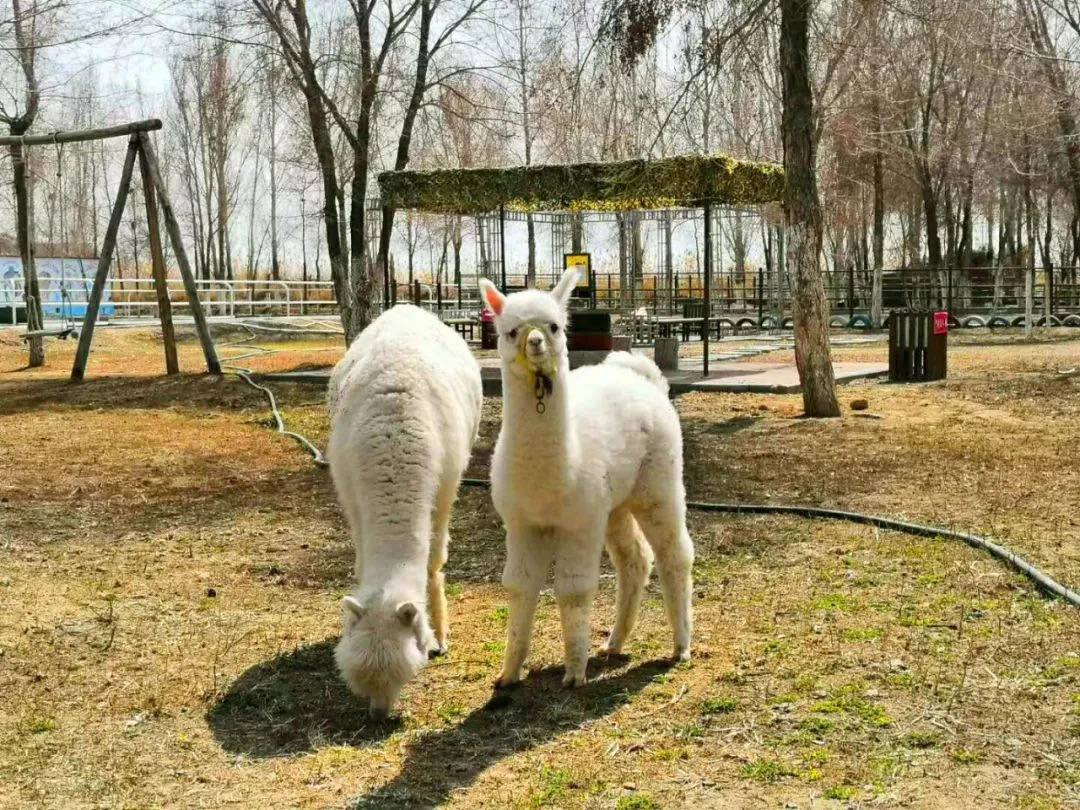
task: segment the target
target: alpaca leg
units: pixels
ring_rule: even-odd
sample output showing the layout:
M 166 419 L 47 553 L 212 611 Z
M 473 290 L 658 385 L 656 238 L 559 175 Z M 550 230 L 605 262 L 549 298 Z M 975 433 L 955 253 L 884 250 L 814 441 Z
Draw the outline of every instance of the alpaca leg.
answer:
M 510 525 L 507 534 L 507 555 L 502 582 L 508 593 L 507 637 L 503 668 L 496 682 L 497 686 L 504 687 L 520 682 L 523 665 L 528 655 L 531 635 L 539 593 L 551 562 L 551 548 L 537 532 L 526 527 Z
M 606 546 L 616 572 L 616 615 L 614 624 L 605 646 L 605 654 L 619 655 L 636 622 L 641 599 L 648 579 L 652 562 L 652 553 L 640 528 L 628 509 L 620 508 L 611 514 L 607 526 Z
M 690 642 L 692 630 L 692 610 L 691 606 L 692 584 L 691 572 L 694 556 L 694 550 L 685 522 L 685 509 L 669 502 L 634 511 L 634 514 L 655 554 L 657 570 L 663 594 L 667 616 L 674 636 L 674 657 L 680 660 L 688 660 L 690 656 Z
M 586 683 L 587 664 L 591 647 L 590 634 L 590 613 L 599 579 L 600 558 L 603 544 L 603 526 L 584 534 L 560 538 L 555 557 L 555 593 L 559 607 L 564 641 L 564 686 L 580 686 Z
M 363 570 L 363 546 L 362 515 L 358 506 L 354 504 L 346 511 L 350 530 L 350 535 L 354 548 L 354 580 L 357 584 L 361 581 Z
M 361 490 L 361 482 L 356 480 L 349 468 L 340 466 L 335 466 L 332 471 L 334 487 L 340 504 L 345 516 L 354 550 L 354 581 L 359 583 L 362 577 L 363 565 L 363 533 L 362 528 L 364 517 L 360 506 L 358 494 Z
M 433 534 L 428 564 L 427 595 L 430 618 L 438 648 L 433 651 L 437 656 L 448 652 L 449 640 L 449 626 L 445 592 L 445 576 L 442 570 L 448 557 L 449 529 L 452 507 L 457 491 L 458 481 L 456 477 L 450 484 L 444 484 L 438 493 L 433 524 Z

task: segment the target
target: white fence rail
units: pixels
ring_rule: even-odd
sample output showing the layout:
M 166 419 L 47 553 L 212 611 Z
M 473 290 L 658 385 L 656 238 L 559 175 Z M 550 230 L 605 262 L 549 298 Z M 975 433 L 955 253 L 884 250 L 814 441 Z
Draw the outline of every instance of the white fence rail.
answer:
M 207 316 L 227 317 L 332 314 L 338 311 L 332 282 L 319 282 L 219 280 L 198 280 L 195 285 Z M 100 320 L 158 318 L 157 295 L 153 279 L 109 279 L 104 292 L 99 315 Z M 90 291 L 90 282 L 76 277 L 65 282 L 55 279 L 42 284 L 42 305 L 47 319 L 69 318 L 80 321 L 84 316 Z M 0 323 L 12 323 L 25 320 L 24 282 L 21 278 L 0 279 Z M 189 308 L 182 281 L 170 278 L 166 284 L 172 308 L 182 316 Z
M 331 281 L 213 280 L 196 281 L 199 297 L 207 317 L 229 318 L 336 315 L 339 310 Z M 107 282 L 99 312 L 99 321 L 158 319 L 159 313 L 154 279 L 112 279 Z M 46 320 L 70 319 L 77 322 L 84 318 L 92 281 L 76 276 L 65 279 L 44 277 L 40 279 L 42 304 Z M 444 295 L 441 306 L 434 285 L 420 284 L 420 305 L 449 319 L 477 316 L 481 306 L 478 294 L 472 290 L 462 298 L 459 308 L 457 296 Z M 0 278 L 0 325 L 25 322 L 24 282 L 21 277 Z M 191 314 L 181 279 L 167 279 L 167 289 L 173 310 L 179 316 Z M 399 292 L 398 303 L 410 302 L 403 284 Z

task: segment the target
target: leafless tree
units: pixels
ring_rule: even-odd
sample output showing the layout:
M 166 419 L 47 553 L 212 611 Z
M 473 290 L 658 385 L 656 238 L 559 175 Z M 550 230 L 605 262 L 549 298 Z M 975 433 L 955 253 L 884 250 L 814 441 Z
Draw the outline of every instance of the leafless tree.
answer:
M 6 125 L 10 134 L 18 136 L 26 133 L 34 123 L 40 108 L 41 90 L 37 74 L 37 58 L 40 41 L 40 30 L 46 23 L 45 17 L 53 13 L 53 7 L 38 0 L 12 0 L 12 14 L 10 25 L 14 47 L 3 49 L 3 60 L 14 59 L 21 77 L 21 88 L 9 88 L 8 98 L 0 98 L 0 121 Z M 43 317 L 40 287 L 34 263 L 33 232 L 33 190 L 27 152 L 21 144 L 13 144 L 9 149 L 13 166 L 13 185 L 16 208 L 16 229 L 19 252 L 23 267 L 28 328 L 41 330 Z M 32 337 L 29 342 L 29 367 L 39 367 L 45 364 L 45 352 L 42 337 Z

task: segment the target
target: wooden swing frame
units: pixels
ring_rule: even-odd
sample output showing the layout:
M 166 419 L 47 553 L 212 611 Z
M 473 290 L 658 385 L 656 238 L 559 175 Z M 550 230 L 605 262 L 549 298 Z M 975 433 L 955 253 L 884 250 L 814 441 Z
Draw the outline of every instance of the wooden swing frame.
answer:
M 149 119 L 117 126 L 83 131 L 56 132 L 44 136 L 0 136 L 0 146 L 53 144 L 129 136 L 128 148 L 119 186 L 106 231 L 91 292 L 88 299 L 71 376 L 73 382 L 84 379 L 95 327 L 137 158 L 144 192 L 154 282 L 163 337 L 167 375 L 179 374 L 171 303 L 168 293 L 159 219 L 159 206 L 182 279 L 209 373 L 220 374 L 221 368 L 201 304 L 175 212 L 166 191 L 159 164 L 148 133 L 162 128 L 161 120 Z

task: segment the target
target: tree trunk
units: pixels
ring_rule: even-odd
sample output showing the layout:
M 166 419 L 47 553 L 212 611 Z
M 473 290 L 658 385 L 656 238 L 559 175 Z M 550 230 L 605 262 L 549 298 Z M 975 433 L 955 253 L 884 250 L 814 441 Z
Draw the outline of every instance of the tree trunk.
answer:
M 627 272 L 627 231 L 626 214 L 617 212 L 618 252 L 619 284 L 619 300 L 620 306 L 625 305 L 628 273 Z
M 973 172 L 967 177 L 962 204 L 961 238 L 959 254 L 955 265 L 958 270 L 957 281 L 961 289 L 961 295 L 959 309 L 963 310 L 969 307 L 971 303 L 971 266 L 973 242 L 972 200 L 973 194 Z
M 884 234 L 884 175 L 883 156 L 880 147 L 875 152 L 873 160 L 873 270 L 871 300 L 871 325 L 876 329 L 882 328 L 883 321 L 882 302 Z M 880 98 L 875 95 L 874 105 L 879 132 L 881 127 L 880 118 Z
M 632 263 L 630 277 L 631 288 L 636 290 L 636 285 L 643 280 L 644 266 L 644 249 L 641 231 L 641 216 L 635 212 L 631 217 L 631 231 Z
M 927 258 L 929 269 L 935 273 L 942 268 L 942 253 L 939 229 L 938 208 L 938 202 L 932 188 L 928 187 L 929 183 L 922 188 L 923 210 L 927 241 Z
M 1002 305 L 1004 259 L 1006 248 L 1006 225 L 1008 218 L 1006 203 L 1006 193 L 1003 186 L 999 191 L 999 217 L 997 238 L 998 238 L 997 254 L 994 263 L 994 282 L 992 311 L 997 315 Z
M 1052 91 L 1058 125 L 1062 136 L 1064 152 L 1068 169 L 1069 187 L 1073 205 L 1074 217 L 1080 217 L 1080 131 L 1078 131 L 1075 96 L 1066 75 L 1064 65 L 1058 58 L 1056 47 L 1049 33 L 1042 5 L 1031 0 L 1022 0 L 1019 6 L 1032 43 L 1040 57 L 1038 63 Z M 1073 256 L 1080 259 L 1080 232 L 1073 231 Z
M 536 248 L 535 225 L 532 214 L 528 212 L 526 220 L 527 236 L 527 257 L 526 280 L 526 286 L 531 287 L 535 287 L 536 277 Z
M 17 241 L 23 266 L 24 280 L 24 296 L 27 300 L 27 327 L 32 330 L 31 320 L 40 330 L 43 318 L 41 297 L 34 259 L 33 238 L 33 197 L 32 176 L 27 167 L 28 156 L 20 145 L 11 145 L 14 190 L 16 201 Z M 40 106 L 40 91 L 36 71 L 37 43 L 34 36 L 39 21 L 37 4 L 33 5 L 30 13 L 24 13 L 20 0 L 12 0 L 11 26 L 14 34 L 15 50 L 25 83 L 25 96 L 22 114 L 17 118 L 4 117 L 11 135 L 24 135 L 34 122 Z M 44 344 L 40 337 L 28 339 L 29 367 L 43 367 L 45 360 Z
M 277 147 L 276 130 L 276 98 L 271 98 L 269 104 L 269 156 L 270 208 L 271 261 L 271 278 L 275 281 L 280 280 L 279 243 L 277 225 L 277 200 L 278 192 L 276 151 Z M 301 227 L 306 229 L 306 223 L 302 222 Z
M 224 151 L 223 146 L 219 143 L 215 163 L 217 189 L 218 241 L 218 261 L 222 279 L 231 279 L 233 275 L 231 263 L 231 247 L 229 243 L 229 204 Z
M 256 221 L 256 211 L 258 194 L 260 159 L 261 135 L 256 132 L 254 149 L 255 163 L 252 179 L 251 202 L 249 212 L 248 245 L 247 278 L 254 281 L 257 277 L 257 263 L 255 243 Z M 259 251 L 260 255 L 262 245 L 260 240 Z
M 1028 248 L 1027 259 L 1025 263 L 1025 337 L 1029 338 L 1033 336 L 1034 324 L 1033 320 L 1034 300 L 1035 244 L 1033 206 L 1033 196 L 1031 186 L 1031 161 L 1030 150 L 1026 133 L 1024 137 L 1025 153 L 1024 194 L 1025 216 L 1025 226 Z
M 806 414 L 815 417 L 839 417 L 828 332 L 828 309 L 820 266 L 823 232 L 822 212 L 816 181 L 816 158 L 814 102 L 810 82 L 811 71 L 808 40 L 810 0 L 781 0 L 780 43 L 779 47 L 783 88 L 782 129 L 786 178 L 785 211 L 789 243 L 787 251 L 788 266 L 795 279 L 794 319 L 795 325 L 795 354 Z
M 23 268 L 24 284 L 24 299 L 26 303 L 27 329 L 31 331 L 42 328 L 43 314 L 40 288 L 35 263 L 32 228 L 33 216 L 33 200 L 31 175 L 27 170 L 27 159 L 21 145 L 16 144 L 9 147 L 13 165 L 13 178 L 16 209 L 16 227 L 18 247 Z M 45 366 L 44 342 L 41 337 L 28 338 L 29 359 L 28 366 L 32 368 Z M 25 130 L 21 131 L 15 126 L 11 126 L 11 135 L 22 135 Z
M 571 252 L 575 253 L 579 253 L 583 252 L 584 238 L 584 218 L 582 213 L 573 213 L 571 216 Z
M 672 224 L 671 211 L 666 211 L 661 222 L 664 234 L 664 247 L 663 266 L 664 287 L 668 297 L 668 310 L 670 314 L 674 312 L 672 299 L 675 295 L 674 286 L 674 261 L 672 241 Z M 659 300 L 656 299 L 656 311 L 659 315 Z M 581 252 L 577 250 L 573 252 Z
M 460 303 L 461 297 L 461 250 L 463 241 L 462 230 L 462 221 L 460 216 L 456 216 L 454 220 L 453 235 L 454 269 L 454 282 L 457 292 L 457 297 Z
M 350 285 L 353 307 L 350 327 L 352 339 L 360 334 L 377 315 L 376 287 L 367 263 L 367 243 L 365 229 L 367 187 L 371 133 L 371 107 L 363 102 L 358 127 L 358 141 L 353 150 L 353 176 L 350 189 L 349 239 L 350 244 L 349 261 Z
M 418 45 L 413 86 L 403 119 L 399 137 L 394 169 L 398 171 L 405 169 L 409 163 L 413 129 L 427 86 L 427 77 L 430 60 L 430 33 L 435 3 L 431 0 L 421 0 Z M 390 294 L 390 283 L 388 259 L 395 212 L 393 208 L 383 206 L 376 265 L 376 272 L 383 276 L 384 296 L 389 302 Z
M 335 295 L 339 305 L 339 315 L 345 334 L 346 345 L 350 344 L 355 336 L 351 331 L 352 313 L 352 301 L 349 290 L 347 267 L 342 246 L 338 202 L 340 191 L 337 181 L 335 159 L 328 126 L 326 111 L 317 90 L 308 84 L 304 91 L 313 143 L 319 165 L 323 188 L 324 205 L 323 210 L 328 254 Z
M 789 278 L 787 272 L 787 252 L 786 233 L 784 227 L 776 226 L 775 231 L 775 261 L 776 305 L 782 324 L 785 305 L 785 298 L 790 292 Z
M 488 235 L 485 229 L 483 216 L 478 216 L 474 219 L 476 231 L 476 237 L 479 247 L 479 258 L 480 262 L 479 275 L 490 280 L 490 263 L 488 253 Z
M 1052 184 L 1048 184 L 1046 194 L 1046 206 L 1045 210 L 1046 222 L 1043 242 L 1041 251 L 1045 277 L 1044 286 L 1044 314 L 1046 327 L 1050 329 L 1051 323 L 1050 319 L 1053 314 L 1054 294 L 1054 280 L 1053 275 L 1054 271 L 1052 255 L 1052 223 L 1054 188 Z
M 765 288 L 769 298 L 768 311 L 778 317 L 775 293 L 775 255 L 773 243 L 773 231 L 771 226 L 766 226 L 764 220 L 760 220 L 760 234 L 764 258 L 765 280 Z M 779 319 L 776 324 L 779 328 Z

